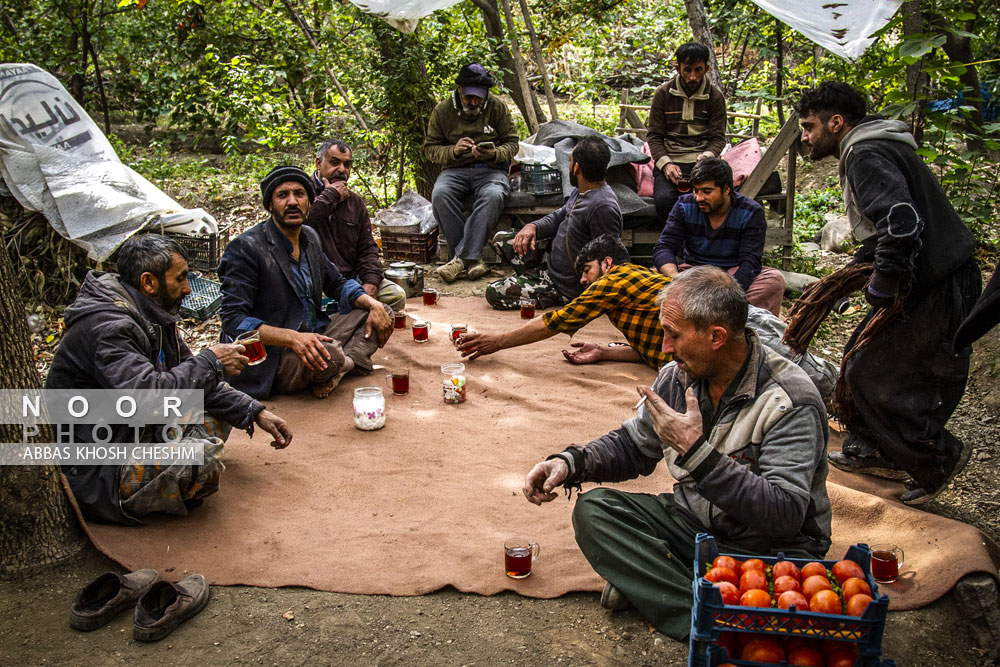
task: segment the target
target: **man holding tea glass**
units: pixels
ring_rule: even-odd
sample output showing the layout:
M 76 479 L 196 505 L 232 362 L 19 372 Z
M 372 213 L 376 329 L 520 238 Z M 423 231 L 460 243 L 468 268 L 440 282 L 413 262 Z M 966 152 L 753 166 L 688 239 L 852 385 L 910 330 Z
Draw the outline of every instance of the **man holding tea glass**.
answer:
M 661 369 L 653 386 L 636 388 L 645 401 L 637 415 L 615 430 L 584 445 L 572 445 L 533 467 L 522 488 L 527 499 L 537 505 L 556 499 L 555 487 L 578 488 L 585 482 L 617 482 L 650 474 L 663 459 L 676 481 L 672 492 L 658 495 L 626 493 L 607 487 L 580 494 L 572 515 L 577 542 L 595 570 L 608 581 L 600 602 L 607 608 L 621 609 L 634 605 L 654 627 L 679 641 L 689 634 L 695 536 L 701 532 L 712 533 L 723 552 L 820 558 L 830 547 L 831 509 L 826 490 L 828 434 L 825 405 L 811 380 L 798 366 L 761 344 L 755 333 L 746 327 L 748 306 L 744 291 L 729 274 L 714 267 L 696 267 L 676 277 L 660 294 L 660 323 L 664 331 L 663 350 L 675 360 Z
M 64 320 L 67 330 L 55 354 L 46 381 L 46 389 L 112 389 L 147 390 L 204 389 L 205 423 L 186 426 L 181 444 L 203 447 L 204 464 L 143 465 L 136 463 L 63 467 L 80 509 L 88 519 L 120 523 L 135 523 L 136 518 L 156 511 L 185 516 L 189 508 L 217 490 L 224 467 L 222 463 L 223 444 L 233 427 L 250 430 L 255 424 L 272 436 L 271 446 L 279 450 L 289 445 L 293 434 L 288 424 L 245 393 L 232 389 L 225 381 L 245 369 L 249 360 L 241 343 L 218 343 L 193 355 L 176 327 L 182 299 L 190 293 L 186 249 L 176 241 L 156 234 L 139 234 L 123 242 L 115 257 L 119 274 L 89 271 L 74 302 L 65 311 Z M 114 424 L 110 442 L 133 443 L 135 436 L 130 426 Z M 72 438 L 79 443 L 94 442 L 94 434 L 89 425 L 76 425 Z M 163 442 L 163 435 L 158 428 L 145 429 L 141 442 Z
M 299 167 L 281 166 L 274 168 L 261 183 L 262 202 L 270 217 L 232 240 L 223 253 L 218 272 L 222 282 L 222 338 L 229 341 L 248 331 L 257 330 L 268 354 L 263 362 L 247 368 L 234 380 L 232 385 L 261 400 L 275 393 L 292 393 L 309 389 L 319 398 L 325 398 L 348 373 L 370 374 L 374 351 L 386 343 L 393 330 L 390 308 L 369 295 L 355 279 L 347 279 L 324 254 L 316 230 L 303 225 L 315 195 L 310 177 Z M 327 314 L 320 305 L 323 293 L 338 301 L 338 313 Z

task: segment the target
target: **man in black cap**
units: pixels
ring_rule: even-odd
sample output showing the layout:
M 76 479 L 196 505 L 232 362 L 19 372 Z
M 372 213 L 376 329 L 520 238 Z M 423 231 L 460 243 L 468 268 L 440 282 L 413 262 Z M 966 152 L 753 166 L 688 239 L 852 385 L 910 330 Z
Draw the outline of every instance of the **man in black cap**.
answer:
M 463 67 L 456 80 L 457 87 L 450 98 L 439 103 L 431 113 L 423 151 L 430 161 L 443 166 L 431 194 L 434 215 L 447 239 L 452 260 L 437 269 L 438 275 L 448 284 L 463 274 L 474 281 L 490 271 L 480 259 L 488 234 L 496 224 L 510 190 L 507 175 L 509 163 L 518 150 L 518 135 L 509 111 L 498 99 L 488 92 L 495 82 L 482 65 L 473 63 Z M 466 218 L 467 202 L 472 212 Z M 465 201 L 472 194 L 473 201 Z
M 371 356 L 392 334 L 391 310 L 366 293 L 355 279 L 346 279 L 324 254 L 316 231 L 303 225 L 315 193 L 310 177 L 299 167 L 279 166 L 272 170 L 261 183 L 262 200 L 271 217 L 235 238 L 225 249 L 218 270 L 222 283 L 222 339 L 229 342 L 244 332 L 257 330 L 268 353 L 264 362 L 246 368 L 230 381 L 233 386 L 260 400 L 276 393 L 290 393 L 310 389 L 320 399 L 328 395 L 348 372 L 368 374 L 372 369 Z M 321 304 L 323 293 L 337 301 L 337 313 L 325 313 Z

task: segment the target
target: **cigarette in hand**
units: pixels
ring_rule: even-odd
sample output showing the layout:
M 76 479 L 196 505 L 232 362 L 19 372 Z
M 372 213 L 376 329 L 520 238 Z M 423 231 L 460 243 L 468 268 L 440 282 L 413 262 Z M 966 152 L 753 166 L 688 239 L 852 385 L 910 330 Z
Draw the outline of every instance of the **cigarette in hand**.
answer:
M 648 397 L 644 395 L 637 403 L 634 407 L 633 410 L 638 410 L 645 402 L 647 398 Z

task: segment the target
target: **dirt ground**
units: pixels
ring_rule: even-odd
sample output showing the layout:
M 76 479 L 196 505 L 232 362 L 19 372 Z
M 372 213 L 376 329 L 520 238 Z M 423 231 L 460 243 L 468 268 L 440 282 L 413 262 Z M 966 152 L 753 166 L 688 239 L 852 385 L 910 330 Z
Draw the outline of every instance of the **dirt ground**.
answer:
M 426 596 L 401 598 L 336 594 L 297 588 L 212 587 L 212 601 L 203 612 L 158 643 L 146 644 L 132 640 L 130 615 L 125 614 L 97 632 L 78 633 L 67 627 L 68 606 L 74 594 L 95 576 L 116 566 L 100 555 L 89 550 L 76 561 L 19 582 L 0 584 L 0 665 L 308 665 L 687 665 L 688 646 L 652 631 L 635 611 L 610 612 L 600 608 L 597 594 L 574 594 L 553 600 L 525 599 L 511 592 L 486 598 L 446 589 Z M 997 490 L 1000 480 L 995 461 L 1000 459 L 997 416 L 1000 405 L 1000 331 L 994 331 L 976 349 L 968 392 L 950 424 L 957 435 L 975 444 L 974 458 L 949 490 L 924 509 L 975 525 L 993 539 L 1000 540 Z M 986 664 L 982 650 L 993 646 L 974 647 L 968 620 L 962 617 L 950 595 L 921 610 L 890 613 L 882 655 L 906 667 L 978 667 Z M 860 309 L 832 320 L 823 328 L 813 347 L 818 352 L 834 359 L 850 331 L 863 315 Z M 492 275 L 475 283 L 440 284 L 429 273 L 426 283 L 454 296 L 481 295 Z M 251 192 L 228 209 L 249 225 L 259 216 Z M 214 341 L 213 326 L 191 326 L 187 337 Z M 836 266 L 846 261 L 841 255 L 820 260 Z

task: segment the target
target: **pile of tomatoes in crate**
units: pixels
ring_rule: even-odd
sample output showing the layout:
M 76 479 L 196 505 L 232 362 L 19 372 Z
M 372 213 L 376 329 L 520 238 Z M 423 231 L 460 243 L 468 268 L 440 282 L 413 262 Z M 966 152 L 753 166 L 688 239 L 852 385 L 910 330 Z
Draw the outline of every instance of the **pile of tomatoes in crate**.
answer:
M 740 660 L 761 663 L 780 663 L 784 661 L 788 666 L 811 667 L 854 667 L 857 654 L 857 646 L 849 642 L 833 640 L 821 640 L 797 636 L 780 637 L 747 633 L 723 632 L 717 643 L 725 648 L 730 656 L 739 656 Z M 734 667 L 733 663 L 724 663 L 719 667 Z

